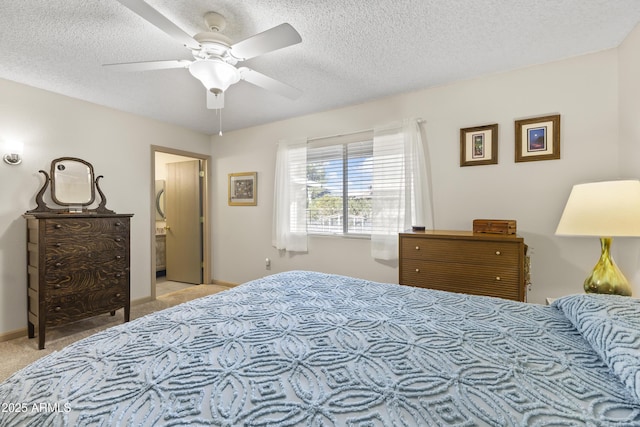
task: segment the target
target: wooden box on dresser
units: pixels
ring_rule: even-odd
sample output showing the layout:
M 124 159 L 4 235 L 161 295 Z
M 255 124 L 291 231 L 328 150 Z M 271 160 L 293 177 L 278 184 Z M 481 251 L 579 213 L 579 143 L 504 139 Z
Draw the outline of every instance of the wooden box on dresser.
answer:
M 402 284 L 454 292 L 498 297 L 520 301 L 526 301 L 526 247 L 523 238 L 513 235 L 474 233 L 470 231 L 451 231 L 427 230 L 415 232 L 407 232 L 399 234 L 399 283 Z
M 130 214 L 103 214 L 91 213 L 81 214 L 33 213 L 25 215 L 27 223 L 27 247 L 28 337 L 33 338 L 37 328 L 39 349 L 44 349 L 46 328 L 68 323 L 108 312 L 114 315 L 116 310 L 124 307 L 124 322 L 130 321 Z

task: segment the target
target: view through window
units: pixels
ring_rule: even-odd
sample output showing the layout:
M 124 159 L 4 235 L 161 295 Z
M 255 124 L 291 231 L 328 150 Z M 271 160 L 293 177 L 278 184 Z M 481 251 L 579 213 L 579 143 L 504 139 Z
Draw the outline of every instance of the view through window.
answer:
M 346 137 L 326 138 L 319 143 L 309 145 L 307 151 L 307 229 L 309 233 L 322 234 L 360 234 L 367 235 L 371 234 L 372 202 L 372 170 L 373 144 L 371 131 Z

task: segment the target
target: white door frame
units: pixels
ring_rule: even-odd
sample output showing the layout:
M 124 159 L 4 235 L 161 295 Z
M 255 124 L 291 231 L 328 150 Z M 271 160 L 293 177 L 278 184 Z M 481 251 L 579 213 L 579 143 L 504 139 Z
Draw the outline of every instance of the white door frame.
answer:
M 155 179 L 155 158 L 157 152 L 172 154 L 202 160 L 202 169 L 204 173 L 202 184 L 202 205 L 203 225 L 202 229 L 203 255 L 203 283 L 211 283 L 211 253 L 210 230 L 209 195 L 209 186 L 210 176 L 209 165 L 211 161 L 211 156 L 162 146 L 151 145 L 151 155 L 150 194 L 150 227 L 151 237 L 150 241 L 151 253 L 151 263 L 150 268 L 151 282 L 151 300 L 156 300 L 156 257 L 155 226 L 156 218 L 155 214 L 156 206 Z

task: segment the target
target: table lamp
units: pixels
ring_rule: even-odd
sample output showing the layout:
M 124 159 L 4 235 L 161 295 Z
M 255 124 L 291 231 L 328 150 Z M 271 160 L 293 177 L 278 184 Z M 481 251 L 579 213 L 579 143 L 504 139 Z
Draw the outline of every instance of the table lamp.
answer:
M 601 256 L 590 276 L 584 281 L 584 290 L 588 293 L 603 293 L 630 296 L 632 292 L 630 284 L 614 262 L 610 252 L 612 237 L 619 236 L 640 236 L 640 180 L 620 180 L 580 184 L 573 186 L 556 231 L 555 235 L 582 236 L 600 236 L 601 250 Z

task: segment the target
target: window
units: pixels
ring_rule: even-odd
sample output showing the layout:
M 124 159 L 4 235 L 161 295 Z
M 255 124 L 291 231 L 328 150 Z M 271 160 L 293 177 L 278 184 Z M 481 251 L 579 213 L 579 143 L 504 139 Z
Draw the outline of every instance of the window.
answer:
M 398 258 L 397 233 L 417 224 L 433 227 L 433 218 L 425 155 L 419 122 L 414 119 L 406 119 L 400 122 L 378 127 L 371 131 L 311 140 L 284 140 L 279 142 L 276 157 L 272 243 L 278 249 L 295 252 L 308 251 L 307 234 L 368 235 L 371 239 L 371 254 L 375 259 L 392 260 Z
M 372 163 L 373 149 L 372 132 L 363 132 L 357 134 L 321 139 L 310 142 L 307 151 L 307 232 L 316 234 L 369 235 L 372 229 L 372 177 L 373 167 Z

